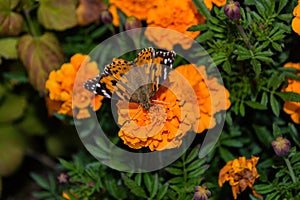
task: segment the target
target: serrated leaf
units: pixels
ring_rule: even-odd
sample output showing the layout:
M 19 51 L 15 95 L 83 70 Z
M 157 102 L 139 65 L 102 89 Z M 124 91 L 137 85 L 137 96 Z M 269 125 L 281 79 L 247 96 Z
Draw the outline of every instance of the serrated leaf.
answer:
M 75 26 L 76 24 L 77 26 L 76 10 L 74 1 L 70 0 L 62 0 L 58 1 L 48 0 L 42 0 L 44 1 L 39 1 L 40 5 L 37 12 L 38 19 L 41 24 L 46 28 L 48 29 L 52 29 L 60 31 L 62 31 Z
M 227 59 L 222 66 L 223 70 L 229 74 L 231 73 L 231 65 L 229 61 Z
M 268 82 L 267 87 L 269 88 L 273 88 L 271 89 L 276 90 L 281 84 L 284 80 L 284 76 L 286 75 L 282 74 L 278 75 L 278 73 L 273 73 Z
M 204 174 L 207 169 L 207 168 L 208 167 L 205 166 L 201 167 L 198 169 L 188 173 L 188 178 L 193 178 L 200 177 L 200 175 Z
M 200 36 L 198 36 L 195 40 L 200 43 L 204 42 L 211 39 L 214 35 L 215 34 L 211 31 L 207 31 L 205 32 L 200 34 Z
M 127 187 L 130 189 L 132 193 L 139 197 L 146 198 L 147 198 L 147 197 L 146 193 L 142 187 L 136 184 L 133 180 L 129 179 L 126 175 L 122 174 L 122 179 Z
M 266 110 L 267 108 L 267 106 L 257 102 L 251 101 L 245 101 L 245 104 L 252 108 L 260 110 Z
M 245 109 L 244 104 L 242 101 L 239 106 L 239 113 L 242 115 L 240 116 L 245 116 Z
M 276 50 L 281 52 L 282 50 L 281 45 L 275 42 L 270 43 L 272 44 L 272 47 Z
M 293 73 L 287 72 L 286 71 L 286 75 L 290 78 L 295 80 L 300 81 L 300 76 L 297 75 Z
M 263 4 L 259 1 L 255 1 L 255 5 L 258 11 L 261 16 L 266 16 L 264 15 L 265 13 L 265 8 Z
M 275 94 L 281 98 L 282 100 L 287 101 L 296 102 L 300 102 L 300 94 L 292 92 L 276 92 Z
M 0 1 L 0 22 L 1 20 L 0 27 L 0 36 L 16 36 L 20 34 L 23 29 L 24 24 L 24 20 L 21 14 L 14 12 L 13 11 L 18 4 L 19 4 L 19 0 L 11 0 L 9 1 Z
M 277 100 L 272 93 L 270 96 L 270 102 L 272 110 L 276 117 L 277 116 L 278 118 L 280 111 L 280 109 L 279 104 Z
M 253 125 L 253 127 L 257 136 L 258 136 L 258 138 L 262 143 L 263 144 L 268 147 L 270 146 L 273 139 L 273 138 L 270 133 L 268 129 L 266 127 L 255 125 Z
M 295 126 L 293 125 L 295 124 L 289 123 L 288 126 L 288 128 L 290 132 L 290 134 L 294 141 L 297 145 L 299 148 L 300 146 L 299 135 L 297 130 Z
M 159 181 L 158 174 L 155 174 L 154 177 L 153 185 L 152 186 L 152 190 L 150 192 L 150 198 L 154 198 L 158 191 Z
M 25 35 L 20 38 L 18 45 L 18 51 L 21 59 L 26 68 L 29 75 L 29 82 L 33 85 L 35 89 L 42 93 L 46 93 L 45 82 L 48 77 L 50 71 L 59 68 L 62 63 L 63 63 L 64 59 L 62 50 L 58 41 L 54 35 L 49 33 L 45 33 L 45 34 L 39 37 L 33 37 L 30 35 Z

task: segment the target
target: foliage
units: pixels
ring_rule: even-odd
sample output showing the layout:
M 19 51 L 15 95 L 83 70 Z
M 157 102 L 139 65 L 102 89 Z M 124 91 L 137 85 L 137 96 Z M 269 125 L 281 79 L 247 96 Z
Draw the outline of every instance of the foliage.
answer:
M 232 199 L 230 187 L 226 183 L 221 189 L 218 185 L 219 170 L 229 161 L 241 156 L 249 158 L 253 155 L 259 157 L 257 168 L 260 175 L 253 188 L 266 199 L 299 199 L 300 195 L 300 127 L 283 111 L 284 103 L 288 101 L 300 103 L 300 94 L 293 92 L 283 92 L 282 88 L 292 80 L 300 81 L 299 69 L 283 67 L 286 62 L 300 62 L 300 37 L 291 30 L 291 22 L 297 1 L 279 0 L 246 0 L 240 2 L 241 17 L 239 21 L 230 21 L 224 13 L 224 7 L 214 6 L 212 10 L 208 9 L 202 0 L 191 1 L 202 15 L 206 17 L 205 23 L 192 26 L 187 30 L 201 33 L 195 40 L 205 49 L 213 60 L 206 69 L 214 74 L 213 66 L 217 66 L 225 85 L 230 94 L 231 108 L 227 111 L 225 123 L 218 141 L 206 157 L 199 159 L 199 144 L 208 133 L 204 132 L 198 135 L 189 149 L 177 160 L 166 168 L 152 172 L 135 174 L 116 171 L 93 158 L 83 150 L 81 143 L 74 126 L 73 121 L 69 116 L 47 113 L 47 92 L 44 84 L 51 70 L 58 69 L 62 63 L 67 62 L 76 53 L 88 54 L 96 45 L 108 38 L 124 30 L 127 16 L 119 9 L 116 13 L 120 19 L 120 23 L 117 27 L 110 23 L 103 23 L 98 19 L 102 10 L 109 10 L 109 1 L 82 1 L 86 3 L 101 2 L 97 12 L 86 12 L 96 15 L 97 20 L 84 22 L 84 26 L 78 24 L 76 17 L 78 13 L 76 1 L 70 0 L 53 1 L 47 0 L 2 0 L 0 4 L 0 19 L 4 22 L 0 26 L 0 157 L 0 197 L 13 198 L 18 191 L 6 191 L 9 180 L 16 178 L 12 175 L 18 172 L 24 162 L 30 162 L 28 158 L 36 160 L 42 166 L 40 170 L 30 168 L 32 178 L 38 186 L 33 189 L 35 198 L 40 199 L 111 199 L 193 199 L 195 186 L 206 185 L 213 195 L 210 199 Z M 104 100 L 98 115 L 101 126 L 108 132 L 115 132 L 119 128 L 113 122 L 108 100 Z M 291 142 L 291 149 L 288 155 L 278 157 L 274 152 L 271 144 L 278 136 L 286 138 Z M 43 155 L 51 160 L 56 157 L 61 157 L 57 166 L 49 168 L 49 163 L 45 162 Z M 246 190 L 239 195 L 239 199 L 258 199 Z M 123 147 L 125 146 L 117 135 L 110 134 L 109 139 Z M 59 173 L 67 173 L 68 181 L 64 183 L 58 183 Z M 111 147 L 96 140 L 96 144 L 104 148 L 103 159 Z M 187 62 L 180 58 L 173 63 L 175 67 Z M 217 124 L 224 115 L 214 115 Z M 91 145 L 87 149 L 92 153 L 98 149 Z M 99 64 L 100 68 L 106 65 L 100 57 Z M 89 129 L 80 134 L 89 135 Z M 197 56 L 204 52 L 193 52 Z M 181 49 L 180 44 L 173 47 Z M 91 124 L 90 129 L 94 128 L 95 124 Z M 134 54 L 125 58 L 133 58 Z M 102 54 L 111 54 L 106 51 Z

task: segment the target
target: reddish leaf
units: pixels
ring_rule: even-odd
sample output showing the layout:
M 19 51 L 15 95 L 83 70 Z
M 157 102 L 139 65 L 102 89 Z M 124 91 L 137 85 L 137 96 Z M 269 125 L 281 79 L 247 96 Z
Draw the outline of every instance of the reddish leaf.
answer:
M 19 13 L 13 12 L 13 9 L 18 5 L 19 1 L 20 0 L 3 0 L 1 1 L 0 2 L 0 36 L 14 36 L 19 35 L 22 30 L 23 30 L 24 20 L 22 16 Z
M 39 1 L 40 5 L 37 12 L 39 21 L 44 27 L 48 29 L 52 29 L 61 31 L 73 27 L 77 25 L 76 14 L 75 5 L 73 0 L 62 0 L 58 1 L 48 0 L 42 0 L 44 1 Z
M 100 18 L 101 12 L 107 9 L 106 3 L 105 5 L 103 2 L 103 0 L 80 0 L 79 6 L 78 7 L 76 11 L 77 18 L 78 22 L 78 24 L 84 26 L 99 20 Z
M 64 59 L 62 50 L 58 41 L 54 35 L 50 33 L 46 33 L 39 37 L 33 37 L 30 35 L 26 35 L 21 37 L 18 44 L 18 51 L 21 59 L 26 68 L 29 75 L 29 80 L 32 85 L 40 92 L 45 94 L 46 90 L 45 89 L 45 82 L 48 77 L 49 72 L 60 67 Z

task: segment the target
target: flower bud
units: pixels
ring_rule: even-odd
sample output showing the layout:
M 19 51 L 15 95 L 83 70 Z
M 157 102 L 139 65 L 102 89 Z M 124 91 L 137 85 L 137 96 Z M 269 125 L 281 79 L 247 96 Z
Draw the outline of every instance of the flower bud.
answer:
M 111 13 L 107 10 L 105 10 L 101 12 L 100 16 L 100 20 L 101 20 L 103 24 L 108 24 L 112 23 L 112 18 L 113 18 Z
M 241 16 L 240 7 L 240 6 L 239 2 L 231 1 L 226 5 L 225 4 L 224 11 L 225 14 L 230 20 L 235 21 L 239 20 Z
M 195 189 L 194 196 L 194 200 L 206 200 L 211 196 L 211 192 L 208 190 L 206 186 L 202 185 L 203 186 L 196 186 Z
M 59 183 L 61 184 L 68 183 L 70 178 L 70 177 L 67 173 L 63 172 L 57 177 Z
M 137 28 L 141 28 L 142 26 L 142 25 L 141 21 L 136 18 L 132 16 L 130 18 L 129 16 L 126 20 L 125 25 L 125 29 L 128 30 Z
M 289 153 L 291 144 L 290 145 L 290 141 L 288 139 L 280 137 L 277 137 L 276 140 L 272 141 L 272 145 L 274 150 L 276 154 L 276 155 L 281 156 L 287 155 Z

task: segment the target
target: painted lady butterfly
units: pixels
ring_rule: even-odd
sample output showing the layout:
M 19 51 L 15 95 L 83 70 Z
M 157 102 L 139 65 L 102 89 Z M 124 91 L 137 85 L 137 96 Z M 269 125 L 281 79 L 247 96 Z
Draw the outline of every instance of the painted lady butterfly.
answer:
M 166 79 L 169 72 L 173 65 L 176 55 L 175 51 L 166 51 L 162 50 L 156 51 L 151 47 L 144 49 L 139 53 L 134 61 L 128 61 L 118 58 L 114 58 L 111 64 L 105 66 L 104 72 L 93 79 L 89 80 L 84 83 L 84 87 L 95 94 L 104 96 L 113 99 L 139 103 L 145 110 L 149 110 L 151 103 L 151 99 L 158 90 L 162 82 Z

